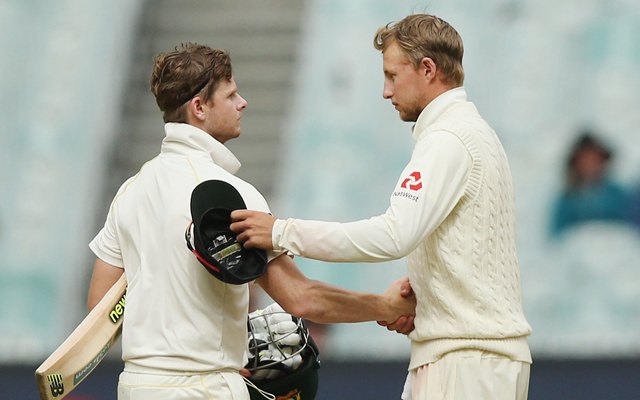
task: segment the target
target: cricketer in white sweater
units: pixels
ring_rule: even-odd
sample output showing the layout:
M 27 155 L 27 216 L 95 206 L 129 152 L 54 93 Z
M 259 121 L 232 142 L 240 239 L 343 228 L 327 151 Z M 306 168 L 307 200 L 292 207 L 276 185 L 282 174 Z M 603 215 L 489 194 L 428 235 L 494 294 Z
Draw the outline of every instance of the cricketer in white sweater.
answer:
M 408 256 L 408 268 L 410 281 L 417 298 L 415 329 L 409 336 L 413 343 L 409 370 L 434 361 L 452 350 L 478 349 L 500 354 L 513 360 L 531 363 L 531 358 L 527 338 L 532 329 L 523 315 L 519 268 L 516 250 L 515 203 L 511 174 L 503 147 L 492 128 L 484 121 L 473 104 L 468 101 L 464 88 L 460 87 L 445 92 L 429 103 L 417 120 L 412 133 L 416 144 L 410 161 L 404 170 L 390 198 L 390 206 L 384 214 L 365 220 L 347 223 L 340 223 L 289 219 L 276 221 L 273 228 L 273 246 L 275 250 L 286 249 L 294 254 L 318 260 L 338 262 L 380 262 Z

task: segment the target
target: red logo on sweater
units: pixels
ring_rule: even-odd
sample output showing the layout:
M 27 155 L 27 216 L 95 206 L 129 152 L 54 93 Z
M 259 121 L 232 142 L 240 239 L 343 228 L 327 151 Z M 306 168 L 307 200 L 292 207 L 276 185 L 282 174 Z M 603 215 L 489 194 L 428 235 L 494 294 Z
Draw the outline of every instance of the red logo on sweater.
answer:
M 419 171 L 413 171 L 409 176 L 409 177 L 404 180 L 401 185 L 402 188 L 407 189 L 407 188 L 413 191 L 416 191 L 422 189 L 421 175 Z

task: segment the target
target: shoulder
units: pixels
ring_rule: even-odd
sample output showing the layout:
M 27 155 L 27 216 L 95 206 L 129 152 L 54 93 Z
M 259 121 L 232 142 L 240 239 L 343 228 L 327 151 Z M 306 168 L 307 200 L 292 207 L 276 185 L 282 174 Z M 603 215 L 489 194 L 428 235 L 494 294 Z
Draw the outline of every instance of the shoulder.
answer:
M 233 175 L 230 174 L 225 180 L 235 188 L 242 197 L 246 205 L 247 209 L 271 213 L 267 202 L 263 195 L 250 183 Z
M 419 140 L 416 144 L 414 152 L 414 156 L 424 156 L 434 153 L 439 155 L 456 154 L 469 154 L 468 146 L 460 135 L 443 127 L 434 127 L 435 129 L 431 130 Z
M 118 199 L 119 200 L 124 196 L 125 196 L 131 186 L 134 185 L 137 180 L 139 173 L 139 171 L 137 174 L 130 177 L 122 183 L 115 195 L 112 202 L 112 206 L 118 203 Z

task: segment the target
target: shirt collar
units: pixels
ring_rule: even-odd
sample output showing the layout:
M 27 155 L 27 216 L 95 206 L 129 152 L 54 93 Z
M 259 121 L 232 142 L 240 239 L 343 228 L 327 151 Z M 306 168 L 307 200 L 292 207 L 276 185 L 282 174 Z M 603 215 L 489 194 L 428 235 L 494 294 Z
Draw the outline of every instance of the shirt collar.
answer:
M 413 128 L 413 136 L 415 140 L 418 140 L 426 128 L 437 120 L 451 104 L 458 102 L 462 102 L 467 100 L 466 90 L 462 87 L 456 87 L 458 88 L 451 89 L 439 95 L 426 106 L 419 116 Z
M 166 123 L 165 128 L 166 136 L 162 143 L 161 152 L 165 154 L 175 154 L 191 156 L 200 154 L 211 158 L 215 164 L 219 166 L 231 174 L 235 174 L 239 169 L 241 165 L 239 161 L 228 148 L 204 131 L 194 126 L 183 123 Z

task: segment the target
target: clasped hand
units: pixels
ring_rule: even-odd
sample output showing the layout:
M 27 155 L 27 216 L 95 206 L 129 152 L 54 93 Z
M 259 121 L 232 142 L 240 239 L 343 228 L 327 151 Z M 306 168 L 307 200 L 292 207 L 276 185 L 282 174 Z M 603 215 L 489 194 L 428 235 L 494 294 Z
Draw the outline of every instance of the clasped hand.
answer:
M 406 335 L 415 329 L 414 323 L 416 300 L 415 294 L 412 289 L 408 278 L 403 278 L 398 280 L 397 280 L 389 287 L 385 293 L 385 295 L 390 297 L 392 301 L 404 303 L 403 306 L 405 310 L 401 316 L 394 321 L 390 322 L 386 321 L 377 321 L 378 324 L 385 327 L 390 331 L 394 331 Z M 397 299 L 399 295 L 401 299 Z

